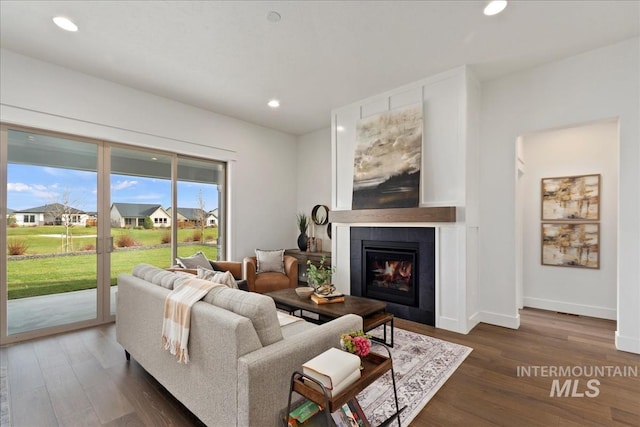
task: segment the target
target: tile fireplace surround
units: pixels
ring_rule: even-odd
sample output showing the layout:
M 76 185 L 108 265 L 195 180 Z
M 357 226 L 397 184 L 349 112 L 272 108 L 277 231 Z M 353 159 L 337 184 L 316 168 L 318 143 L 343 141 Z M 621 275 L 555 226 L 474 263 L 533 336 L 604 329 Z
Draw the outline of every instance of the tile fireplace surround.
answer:
M 365 296 L 365 289 L 366 285 L 363 272 L 363 242 L 379 242 L 383 243 L 390 242 L 400 243 L 413 242 L 417 243 L 418 258 L 413 268 L 412 274 L 416 274 L 414 286 L 417 286 L 417 304 L 405 304 L 387 301 L 387 310 L 397 317 L 435 326 L 435 227 L 371 227 L 351 226 L 350 230 L 351 234 L 350 238 L 351 290 L 351 295 L 360 296 Z
M 391 311 L 398 317 L 410 319 L 460 333 L 467 333 L 475 322 L 470 320 L 467 311 L 467 306 L 476 297 L 474 289 L 475 280 L 467 280 L 467 266 L 465 260 L 467 238 L 475 239 L 477 230 L 471 230 L 459 216 L 464 214 L 463 210 L 452 206 L 435 207 L 353 210 L 338 210 L 329 212 L 329 222 L 333 223 L 332 258 L 337 271 L 335 284 L 341 292 L 357 295 L 359 290 L 353 289 L 351 285 L 357 270 L 361 269 L 360 251 L 361 242 L 355 243 L 358 248 L 356 253 L 352 239 L 353 230 L 365 229 L 402 229 L 415 241 L 429 240 L 426 236 L 421 236 L 422 230 L 431 230 L 433 237 L 432 251 L 434 260 L 432 267 L 419 266 L 418 271 L 431 268 L 433 289 L 419 295 L 419 307 L 394 307 L 395 303 L 388 303 Z

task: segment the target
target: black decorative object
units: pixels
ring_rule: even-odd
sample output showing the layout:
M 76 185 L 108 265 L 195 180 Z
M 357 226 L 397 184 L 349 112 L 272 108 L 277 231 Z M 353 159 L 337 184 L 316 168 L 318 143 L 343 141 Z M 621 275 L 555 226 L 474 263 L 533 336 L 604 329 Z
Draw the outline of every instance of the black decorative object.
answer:
M 309 221 L 309 217 L 303 213 L 298 213 L 297 216 L 297 222 L 298 228 L 300 233 L 297 239 L 297 243 L 298 247 L 301 251 L 307 251 L 307 244 L 308 238 L 306 232 L 308 227 Z
M 307 249 L 307 240 L 308 238 L 306 234 L 302 233 L 298 236 L 297 241 L 298 248 L 302 251 L 306 251 Z

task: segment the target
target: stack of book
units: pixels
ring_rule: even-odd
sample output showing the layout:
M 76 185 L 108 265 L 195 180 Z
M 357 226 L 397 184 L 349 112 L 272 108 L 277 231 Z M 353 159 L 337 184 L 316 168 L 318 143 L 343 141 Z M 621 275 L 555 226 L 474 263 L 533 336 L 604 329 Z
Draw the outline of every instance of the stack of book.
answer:
M 324 408 L 309 400 L 306 400 L 296 408 L 290 412 L 287 424 L 288 427 L 298 427 L 319 425 L 319 423 L 313 421 L 318 421 L 325 418 L 324 416 L 317 420 L 313 420 L 316 414 Z
M 309 400 L 304 400 L 295 407 L 290 413 L 286 424 L 289 427 L 371 427 L 371 426 L 359 403 L 355 397 L 330 414 L 334 424 L 328 424 L 326 420 L 326 415 L 322 412 L 324 408 Z
M 342 407 L 331 414 L 336 427 L 370 427 L 370 424 L 356 398 L 354 397 L 342 406 Z
M 331 398 L 339 394 L 359 379 L 361 375 L 360 365 L 361 361 L 357 355 L 340 350 L 336 348 L 332 348 L 310 360 L 302 365 L 303 370 L 303 374 L 320 382 L 327 391 L 327 395 Z M 320 391 L 323 389 L 315 382 L 311 380 L 305 379 L 305 384 Z
M 343 294 L 334 292 L 334 293 L 327 295 L 322 295 L 314 292 L 311 296 L 312 301 L 317 304 L 322 304 L 333 303 L 344 302 L 345 299 Z

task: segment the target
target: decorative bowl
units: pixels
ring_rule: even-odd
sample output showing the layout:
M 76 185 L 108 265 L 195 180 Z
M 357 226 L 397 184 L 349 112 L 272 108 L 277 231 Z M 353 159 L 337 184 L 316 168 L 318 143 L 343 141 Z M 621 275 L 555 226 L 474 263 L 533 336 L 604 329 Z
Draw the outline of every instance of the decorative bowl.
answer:
M 294 289 L 296 290 L 295 291 L 299 297 L 304 298 L 309 298 L 314 291 L 314 288 L 310 287 L 298 287 Z

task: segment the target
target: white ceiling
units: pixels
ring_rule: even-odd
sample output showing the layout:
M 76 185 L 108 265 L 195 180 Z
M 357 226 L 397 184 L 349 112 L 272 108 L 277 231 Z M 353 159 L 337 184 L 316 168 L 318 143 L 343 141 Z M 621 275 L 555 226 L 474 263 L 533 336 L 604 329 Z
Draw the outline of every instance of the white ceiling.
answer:
M 483 16 L 484 1 L 85 1 L 0 1 L 0 43 L 3 48 L 188 104 L 293 134 L 303 134 L 330 125 L 330 110 L 464 64 L 471 65 L 480 80 L 486 80 L 640 35 L 640 1 L 512 1 L 502 14 L 492 17 Z M 72 19 L 80 28 L 77 33 L 69 33 L 56 28 L 50 19 L 61 14 Z M 274 9 L 283 16 L 279 23 L 268 22 L 266 15 Z M 280 99 L 282 105 L 277 111 L 266 107 L 267 100 L 274 97 Z

